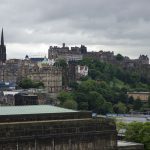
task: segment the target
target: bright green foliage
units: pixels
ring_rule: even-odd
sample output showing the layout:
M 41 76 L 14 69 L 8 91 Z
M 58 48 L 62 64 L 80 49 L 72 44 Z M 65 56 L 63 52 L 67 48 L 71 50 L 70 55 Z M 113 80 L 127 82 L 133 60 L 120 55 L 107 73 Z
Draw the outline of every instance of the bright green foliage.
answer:
M 73 100 L 66 100 L 63 104 L 64 109 L 65 108 L 72 109 L 76 110 L 77 108 L 77 102 Z
M 145 148 L 145 150 L 150 150 L 150 122 L 144 123 L 136 122 L 132 122 L 134 123 L 127 124 L 126 127 L 125 139 L 129 141 L 137 142 L 142 143 L 144 144 Z
M 81 80 L 81 83 L 74 87 L 74 98 L 75 100 L 78 104 L 78 109 L 83 109 L 88 108 L 88 110 L 96 111 L 96 112 L 105 114 L 108 113 L 115 111 L 117 113 L 127 113 L 132 110 L 140 111 L 141 110 L 145 110 L 143 109 L 148 107 L 145 105 L 142 106 L 141 101 L 136 101 L 131 98 L 128 97 L 127 94 L 128 91 L 149 91 L 150 89 L 150 79 L 148 75 L 144 75 L 138 70 L 125 70 L 119 66 L 117 66 L 110 64 L 98 61 L 90 58 L 86 58 L 79 62 L 80 65 L 87 65 L 89 68 L 89 76 L 87 77 L 83 80 Z M 124 58 L 119 53 L 116 57 L 121 61 Z M 99 94 L 101 98 L 97 98 L 99 97 Z M 98 105 L 100 106 L 95 106 Z
M 145 144 L 145 149 L 150 150 L 150 123 L 145 123 L 142 129 L 140 130 L 141 140 L 142 143 Z
M 132 88 L 136 89 L 141 88 L 139 89 L 143 91 L 147 90 L 146 91 L 150 90 L 150 77 L 148 73 L 146 74 L 142 71 L 134 69 L 130 70 L 125 70 L 122 68 L 121 67 L 106 63 L 100 62 L 100 61 L 88 58 L 84 59 L 78 64 L 84 65 L 87 65 L 89 68 L 89 77 L 90 77 L 94 80 L 106 81 L 109 82 L 113 80 L 115 77 L 118 81 L 119 79 L 125 86 L 129 86 L 132 90 Z M 122 60 L 123 55 L 122 57 L 119 53 L 116 57 L 120 60 Z
M 116 121 L 116 127 L 118 132 L 120 131 L 118 130 L 125 129 L 127 128 L 127 123 L 121 122 Z
M 125 114 L 127 112 L 127 108 L 125 104 L 121 102 L 117 103 L 119 104 L 115 104 L 113 108 L 115 113 L 120 114 Z
M 72 94 L 68 92 L 63 91 L 61 92 L 60 92 L 57 98 L 58 98 L 61 104 L 63 104 L 65 101 L 69 100 L 73 100 L 73 95 Z
M 19 82 L 18 86 L 25 89 L 32 88 L 38 88 L 42 87 L 43 89 L 44 85 L 43 83 L 39 81 L 39 82 L 31 80 L 30 78 L 26 78 L 24 79 L 23 80 Z
M 128 141 L 139 142 L 140 143 L 141 142 L 141 138 L 140 131 L 141 133 L 140 129 L 141 130 L 143 126 L 143 123 L 139 122 L 132 122 L 134 123 L 130 123 L 127 127 L 127 129 L 125 135 L 125 136 Z
M 56 98 L 58 98 L 60 102 L 60 106 L 71 109 L 77 109 L 78 108 L 78 104 L 77 103 L 74 99 L 73 94 L 68 92 L 62 91 L 63 92 L 59 93 L 58 97 Z
M 81 91 L 85 92 L 94 91 L 96 87 L 96 81 L 92 80 L 86 80 L 88 81 L 84 81 L 79 85 L 78 89 Z

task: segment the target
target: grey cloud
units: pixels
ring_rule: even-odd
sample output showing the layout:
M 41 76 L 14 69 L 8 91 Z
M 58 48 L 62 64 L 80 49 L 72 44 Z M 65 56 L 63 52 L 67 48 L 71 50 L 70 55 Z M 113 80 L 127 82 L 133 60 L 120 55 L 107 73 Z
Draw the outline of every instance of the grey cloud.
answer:
M 63 42 L 66 42 L 71 45 L 75 44 L 100 45 L 111 46 L 113 50 L 113 48 L 117 46 L 121 47 L 125 49 L 131 47 L 132 51 L 136 54 L 139 52 L 138 48 L 148 49 L 142 52 L 149 55 L 150 39 L 150 15 L 149 17 L 150 11 L 149 7 L 150 5 L 150 1 L 148 0 L 84 0 L 32 0 L 28 1 L 20 0 L 0 0 L 1 5 L 0 6 L 1 13 L 0 14 L 1 26 L 4 26 L 5 36 L 6 41 L 9 45 L 9 43 L 36 44 L 44 43 L 48 45 L 54 43 L 59 44 Z

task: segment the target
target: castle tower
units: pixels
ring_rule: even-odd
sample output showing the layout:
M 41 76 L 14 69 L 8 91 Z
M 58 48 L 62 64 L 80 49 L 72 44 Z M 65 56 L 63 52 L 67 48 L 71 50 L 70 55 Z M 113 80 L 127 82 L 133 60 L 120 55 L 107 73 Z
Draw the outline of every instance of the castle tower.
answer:
M 6 46 L 4 45 L 4 41 L 3 28 L 2 27 L 1 38 L 0 53 L 0 62 L 5 63 L 6 59 Z

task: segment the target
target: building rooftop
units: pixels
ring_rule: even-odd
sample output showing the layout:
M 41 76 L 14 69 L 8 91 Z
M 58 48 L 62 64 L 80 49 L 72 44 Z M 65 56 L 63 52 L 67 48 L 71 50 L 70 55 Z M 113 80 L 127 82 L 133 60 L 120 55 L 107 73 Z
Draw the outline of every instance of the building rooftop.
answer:
M 20 115 L 35 114 L 42 114 L 57 113 L 64 113 L 79 112 L 74 110 L 62 108 L 50 105 L 29 105 L 27 106 L 0 106 L 0 116 L 13 115 Z
M 135 92 L 127 92 L 127 94 L 150 94 L 150 92 L 139 92 L 133 91 Z
M 44 59 L 44 57 L 40 58 L 42 57 L 37 58 L 39 57 L 35 58 L 31 58 L 29 59 L 33 62 L 42 62 Z

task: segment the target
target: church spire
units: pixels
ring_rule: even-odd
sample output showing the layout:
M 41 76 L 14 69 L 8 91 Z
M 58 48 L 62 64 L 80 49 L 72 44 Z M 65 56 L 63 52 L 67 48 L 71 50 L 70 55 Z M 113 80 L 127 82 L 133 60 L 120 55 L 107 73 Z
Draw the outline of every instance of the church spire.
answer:
M 3 33 L 3 29 L 2 27 L 1 38 L 1 45 L 4 45 L 4 38 Z
M 5 63 L 6 61 L 6 46 L 4 45 L 4 41 L 3 28 L 2 29 L 1 35 L 1 39 L 0 52 L 0 62 L 1 62 Z

